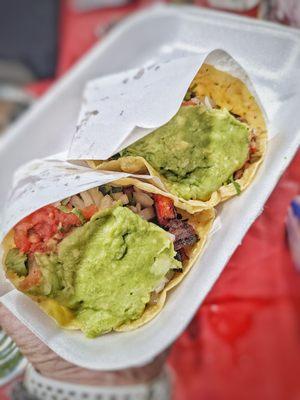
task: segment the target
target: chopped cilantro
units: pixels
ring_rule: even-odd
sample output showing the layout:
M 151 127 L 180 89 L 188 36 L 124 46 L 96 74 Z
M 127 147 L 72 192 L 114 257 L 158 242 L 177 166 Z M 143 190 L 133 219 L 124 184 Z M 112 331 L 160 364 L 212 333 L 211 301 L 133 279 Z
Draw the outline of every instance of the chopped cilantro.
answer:
M 100 192 L 104 195 L 110 194 L 111 192 L 111 187 L 108 185 L 101 185 L 99 188 Z
M 63 205 L 62 205 L 58 207 L 59 210 L 66 213 L 72 213 L 76 215 L 80 220 L 82 224 L 86 222 L 86 221 L 83 215 L 79 209 L 75 208 L 70 209 Z
M 239 183 L 234 180 L 234 176 L 233 175 L 228 179 L 227 184 L 231 184 L 231 182 L 234 186 L 236 190 L 237 195 L 240 195 L 241 193 L 241 188 Z
M 232 182 L 236 190 L 238 196 L 239 195 L 241 194 L 241 188 L 239 183 L 233 180 L 233 182 Z

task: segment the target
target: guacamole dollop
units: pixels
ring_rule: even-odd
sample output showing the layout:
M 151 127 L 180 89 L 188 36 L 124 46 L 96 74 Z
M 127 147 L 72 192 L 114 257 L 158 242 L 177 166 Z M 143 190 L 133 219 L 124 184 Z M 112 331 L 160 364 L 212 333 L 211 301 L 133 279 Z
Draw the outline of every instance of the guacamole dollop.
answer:
M 166 184 L 172 193 L 187 200 L 192 199 L 206 200 L 210 198 L 211 194 L 227 182 L 234 172 L 241 168 L 247 160 L 249 151 L 249 131 L 247 125 L 234 118 L 227 110 L 215 109 L 208 109 L 201 105 L 181 107 L 177 114 L 166 124 L 122 151 L 120 156 L 140 156 L 146 159 L 166 180 Z
M 174 258 L 176 254 L 173 244 L 167 232 L 152 223 L 146 221 L 126 207 L 118 206 L 95 214 L 89 222 L 82 226 L 77 228 L 60 242 L 56 253 L 50 254 L 36 254 L 35 259 L 45 277 L 50 284 L 45 295 L 55 299 L 62 305 L 72 309 L 84 333 L 89 337 L 94 337 L 112 330 L 123 324 L 140 317 L 149 301 L 151 292 L 156 288 L 170 269 L 181 268 L 181 263 Z M 55 279 L 50 279 L 49 274 L 54 274 Z
M 27 269 L 26 264 L 27 260 L 27 256 L 19 251 L 19 249 L 15 248 L 11 248 L 8 252 L 5 259 L 5 266 L 7 270 L 17 274 L 19 276 L 26 276 L 28 272 Z

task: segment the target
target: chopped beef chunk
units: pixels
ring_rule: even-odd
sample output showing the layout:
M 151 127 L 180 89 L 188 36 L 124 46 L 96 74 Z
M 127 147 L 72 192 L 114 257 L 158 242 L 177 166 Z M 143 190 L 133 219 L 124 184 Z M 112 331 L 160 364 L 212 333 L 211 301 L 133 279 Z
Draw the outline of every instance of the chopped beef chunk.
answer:
M 175 236 L 174 247 L 177 252 L 186 246 L 191 245 L 197 242 L 198 238 L 198 236 L 194 229 L 187 221 L 176 219 L 172 219 L 165 225 L 165 229 L 166 229 L 172 234 Z
M 134 187 L 132 186 L 127 186 L 123 188 L 123 192 L 127 195 L 132 194 L 134 191 Z
M 175 258 L 179 261 L 182 262 L 189 259 L 189 258 L 186 253 L 185 254 L 184 248 L 182 248 L 178 250 Z

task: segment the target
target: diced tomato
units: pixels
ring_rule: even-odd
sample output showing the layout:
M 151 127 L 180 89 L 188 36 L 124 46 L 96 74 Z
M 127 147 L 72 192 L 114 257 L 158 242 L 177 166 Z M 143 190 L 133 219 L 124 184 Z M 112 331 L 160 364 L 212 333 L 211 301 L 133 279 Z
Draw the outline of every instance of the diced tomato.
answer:
M 90 220 L 91 218 L 98 210 L 97 206 L 94 204 L 91 205 L 86 207 L 80 210 L 83 216 L 86 220 Z
M 184 101 L 182 102 L 182 106 L 186 106 L 195 105 L 195 102 L 191 100 L 187 100 L 189 101 Z
M 81 225 L 80 219 L 75 215 L 71 213 L 66 213 L 61 211 L 52 205 L 48 205 L 34 212 L 19 222 L 14 228 L 14 239 L 16 247 L 20 249 L 24 253 L 28 253 L 38 251 L 47 251 L 47 242 L 56 234 L 61 231 L 65 233 L 69 231 L 71 227 Z
M 27 234 L 29 230 L 32 226 L 32 224 L 24 220 L 15 226 L 14 233 L 14 239 L 16 247 L 20 249 L 22 252 L 26 253 L 28 252 L 30 248 L 30 244 L 31 244 L 27 235 Z
M 172 200 L 169 198 L 165 196 L 157 194 L 154 194 L 153 196 L 156 213 L 159 225 L 163 226 L 167 224 L 170 219 L 176 218 L 176 211 Z
M 181 249 L 177 250 L 177 256 L 178 260 L 182 262 L 189 259 L 189 258 L 185 252 L 184 248 L 179 248 Z
M 254 154 L 257 150 L 256 144 L 255 141 L 251 141 L 249 149 L 250 154 Z
M 63 229 L 67 231 L 73 226 L 77 226 L 82 225 L 78 216 L 72 213 L 70 213 L 60 212 L 59 217 L 59 221 L 61 222 Z

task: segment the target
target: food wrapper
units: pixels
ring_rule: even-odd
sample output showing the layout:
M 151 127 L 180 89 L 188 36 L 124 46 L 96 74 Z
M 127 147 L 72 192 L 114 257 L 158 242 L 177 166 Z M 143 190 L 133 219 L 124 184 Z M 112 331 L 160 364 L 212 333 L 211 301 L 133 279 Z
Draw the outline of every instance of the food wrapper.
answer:
M 263 109 L 255 90 L 246 72 L 229 54 L 222 50 L 213 50 L 215 51 L 174 59 L 168 59 L 147 66 L 100 78 L 88 82 L 85 88 L 80 112 L 76 130 L 71 143 L 68 154 L 68 160 L 105 160 L 139 139 L 145 136 L 166 123 L 176 114 L 193 79 L 204 62 L 212 65 L 242 80 L 256 98 L 259 105 Z
M 111 181 L 126 177 L 129 174 L 118 172 L 107 172 L 99 173 L 85 166 L 64 161 L 64 154 L 59 154 L 49 158 L 34 160 L 20 168 L 15 175 L 12 189 L 9 194 L 6 204 L 3 211 L 0 238 L 2 240 L 12 227 L 23 218 L 38 209 L 48 204 L 61 200 L 70 196 L 97 186 L 105 184 Z
M 128 174 L 115 172 L 108 172 L 100 173 L 84 166 L 77 164 L 72 164 L 65 161 L 66 155 L 62 153 L 46 159 L 36 159 L 21 167 L 16 171 L 13 183 L 1 215 L 0 242 L 13 227 L 19 221 L 36 210 L 46 205 L 99 185 L 128 176 Z M 0 269 L 0 296 L 11 290 L 12 286 L 9 281 L 5 279 L 4 273 L 2 267 Z M 2 255 L 0 250 L 0 256 L 2 260 Z
M 64 154 L 59 154 L 49 158 L 34 160 L 20 168 L 15 175 L 12 189 L 8 197 L 4 210 L 1 236 L 1 240 L 18 221 L 38 209 L 48 204 L 58 201 L 82 191 L 120 179 L 128 177 L 129 174 L 118 172 L 112 172 L 96 171 L 85 166 L 64 161 Z M 111 333 L 91 340 L 85 337 L 81 331 L 68 331 L 57 326 L 55 322 L 40 309 L 37 304 L 25 295 L 15 289 L 4 277 L 3 269 L 1 269 L 0 301 L 12 312 L 32 331 L 53 350 L 71 362 L 89 368 L 97 368 L 99 360 L 95 355 L 96 351 L 99 355 L 107 348 L 109 341 L 126 342 L 131 335 L 136 336 L 137 332 L 142 331 L 143 327 L 133 332 Z M 210 237 L 220 229 L 221 223 L 220 217 L 215 220 L 209 236 Z M 145 181 L 150 176 L 142 176 Z M 110 357 L 113 357 L 114 352 L 110 351 Z M 129 175 L 134 178 L 138 176 Z

